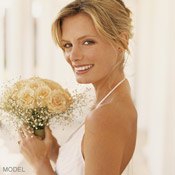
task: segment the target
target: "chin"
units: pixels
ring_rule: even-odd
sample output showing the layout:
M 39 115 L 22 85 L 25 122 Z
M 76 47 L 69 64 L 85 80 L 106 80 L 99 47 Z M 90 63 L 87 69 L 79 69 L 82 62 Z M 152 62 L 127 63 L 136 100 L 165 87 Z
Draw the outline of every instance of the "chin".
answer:
M 76 78 L 77 83 L 82 84 L 88 84 L 92 83 L 92 82 L 86 79 L 86 80 L 82 78 Z

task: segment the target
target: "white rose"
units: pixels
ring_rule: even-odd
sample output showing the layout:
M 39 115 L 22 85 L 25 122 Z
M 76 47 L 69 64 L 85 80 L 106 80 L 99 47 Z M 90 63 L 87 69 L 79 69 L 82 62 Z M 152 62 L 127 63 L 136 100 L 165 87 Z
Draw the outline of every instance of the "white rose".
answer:
M 10 90 L 10 92 L 8 92 L 12 99 L 14 100 L 18 100 L 18 95 L 20 90 L 24 88 L 26 82 L 23 80 L 19 80 L 21 81 L 16 82 L 12 87 Z
M 38 107 L 43 107 L 47 106 L 48 101 L 51 94 L 51 89 L 47 86 L 41 86 L 43 87 L 38 87 L 38 90 L 37 88 L 35 96 L 36 100 L 36 104 L 37 102 Z
M 45 86 L 45 84 L 42 80 L 41 78 L 37 77 L 33 77 L 31 78 L 26 81 L 26 85 L 25 86 L 30 88 L 34 90 L 38 89 L 40 87 Z
M 48 108 L 49 112 L 57 113 L 61 113 L 66 111 L 67 107 L 66 99 L 63 95 L 62 91 L 58 90 L 56 90 L 52 91 L 52 92 L 49 99 Z
M 62 86 L 57 83 L 51 80 L 45 79 L 42 80 L 52 89 L 50 90 L 59 90 L 63 91 L 65 90 L 61 87 Z
M 33 90 L 29 88 L 25 88 L 21 90 L 18 95 L 18 100 L 19 98 L 18 102 L 19 106 L 25 109 L 25 108 L 27 109 L 36 107 L 35 106 L 35 101 L 34 94 L 34 90 Z
M 64 90 L 64 93 L 63 94 L 66 99 L 67 105 L 68 106 L 70 106 L 73 102 L 73 100 L 70 93 L 69 94 L 68 90 Z

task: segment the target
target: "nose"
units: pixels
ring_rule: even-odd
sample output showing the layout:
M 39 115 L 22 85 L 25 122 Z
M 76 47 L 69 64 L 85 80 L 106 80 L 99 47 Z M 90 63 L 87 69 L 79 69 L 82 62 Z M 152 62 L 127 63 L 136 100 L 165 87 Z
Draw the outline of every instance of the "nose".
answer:
M 74 45 L 71 49 L 69 53 L 69 58 L 72 62 L 76 61 L 81 60 L 83 56 L 82 52 L 80 48 Z

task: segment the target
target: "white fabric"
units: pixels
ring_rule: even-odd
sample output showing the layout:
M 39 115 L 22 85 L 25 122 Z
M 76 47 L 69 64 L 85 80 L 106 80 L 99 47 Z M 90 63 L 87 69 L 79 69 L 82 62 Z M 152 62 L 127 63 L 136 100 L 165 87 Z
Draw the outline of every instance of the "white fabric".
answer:
M 65 144 L 64 144 L 60 147 L 58 159 L 56 165 L 56 171 L 57 175 L 84 175 L 84 168 L 85 166 L 84 161 L 81 150 L 81 144 L 84 133 L 84 124 L 82 124 L 70 137 Z

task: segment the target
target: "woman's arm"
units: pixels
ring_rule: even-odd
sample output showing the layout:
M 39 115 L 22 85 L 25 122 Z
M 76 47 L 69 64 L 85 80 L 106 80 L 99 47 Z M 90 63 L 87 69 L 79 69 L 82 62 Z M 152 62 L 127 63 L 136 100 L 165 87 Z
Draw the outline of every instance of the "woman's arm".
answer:
M 132 124 L 135 123 L 134 118 L 136 117 L 130 117 L 127 113 L 120 110 L 114 109 L 108 105 L 103 106 L 105 107 L 101 107 L 93 112 L 92 112 L 91 116 L 88 117 L 86 121 L 85 134 L 83 147 L 85 160 L 85 175 L 108 175 L 106 174 L 113 175 L 120 175 L 122 170 L 123 157 L 127 143 L 128 139 L 130 136 L 130 132 L 132 128 Z
M 44 160 L 43 160 L 39 167 L 35 168 L 35 175 L 55 175 L 55 172 L 54 172 L 50 163 L 50 160 L 48 159 Z
M 34 135 L 30 133 L 24 128 L 22 128 L 20 134 L 21 141 L 20 142 L 20 151 L 24 156 L 25 158 L 30 164 L 34 169 L 36 173 L 36 175 L 54 175 L 54 171 L 52 168 L 50 161 L 50 157 L 53 159 L 51 160 L 56 160 L 58 155 L 59 147 L 59 146 L 56 141 L 56 140 L 52 135 L 50 129 L 48 128 L 45 129 L 45 138 L 46 139 L 42 140 L 38 138 Z M 55 144 L 54 146 L 52 145 Z

